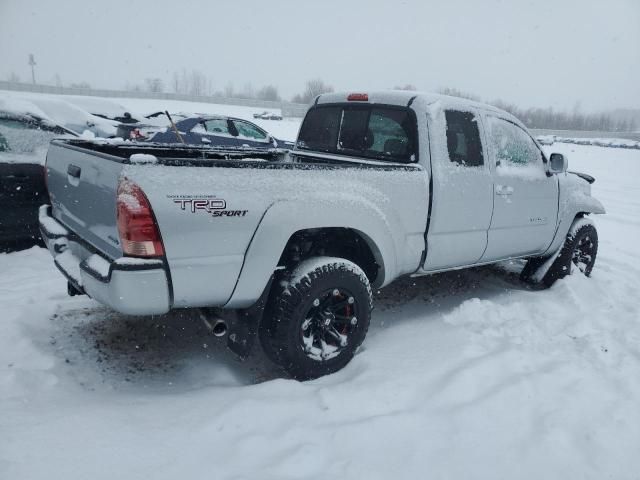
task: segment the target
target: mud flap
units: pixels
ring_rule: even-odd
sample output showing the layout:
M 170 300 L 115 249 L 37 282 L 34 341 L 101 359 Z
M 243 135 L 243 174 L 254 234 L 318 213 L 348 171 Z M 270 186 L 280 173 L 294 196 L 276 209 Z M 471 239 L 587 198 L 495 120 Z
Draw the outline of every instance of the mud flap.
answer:
M 232 321 L 227 339 L 227 347 L 242 359 L 247 359 L 256 340 L 259 323 L 262 318 L 250 314 L 245 310 L 237 312 L 233 321 Z
M 227 341 L 227 347 L 242 359 L 246 359 L 249 355 L 257 337 L 259 325 L 262 320 L 270 292 L 274 276 L 272 275 L 262 294 L 256 303 L 247 309 L 236 310 L 230 323 Z

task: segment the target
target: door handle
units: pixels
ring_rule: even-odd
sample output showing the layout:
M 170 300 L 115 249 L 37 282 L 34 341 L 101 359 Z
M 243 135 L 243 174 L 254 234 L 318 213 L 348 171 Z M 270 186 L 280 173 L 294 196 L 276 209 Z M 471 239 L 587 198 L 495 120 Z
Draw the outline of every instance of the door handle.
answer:
M 72 177 L 79 179 L 81 174 L 81 168 L 72 164 L 68 165 L 67 173 Z
M 509 186 L 501 185 L 496 185 L 495 189 L 495 193 L 502 196 L 511 195 L 513 194 L 513 187 Z

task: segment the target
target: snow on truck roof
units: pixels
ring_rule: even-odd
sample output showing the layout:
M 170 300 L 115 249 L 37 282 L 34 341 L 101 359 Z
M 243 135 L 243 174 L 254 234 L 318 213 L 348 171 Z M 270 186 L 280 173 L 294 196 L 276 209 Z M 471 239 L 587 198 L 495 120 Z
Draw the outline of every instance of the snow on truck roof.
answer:
M 358 103 L 372 103 L 403 106 L 407 106 L 413 98 L 413 102 L 422 101 L 425 105 L 434 106 L 438 104 L 443 108 L 453 107 L 454 108 L 473 107 L 477 109 L 492 112 L 516 122 L 520 125 L 523 125 L 518 119 L 509 113 L 496 107 L 483 103 L 459 97 L 418 91 L 394 90 L 387 91 L 359 92 L 341 92 L 321 94 L 317 98 L 316 104 L 343 103 L 349 102 Z

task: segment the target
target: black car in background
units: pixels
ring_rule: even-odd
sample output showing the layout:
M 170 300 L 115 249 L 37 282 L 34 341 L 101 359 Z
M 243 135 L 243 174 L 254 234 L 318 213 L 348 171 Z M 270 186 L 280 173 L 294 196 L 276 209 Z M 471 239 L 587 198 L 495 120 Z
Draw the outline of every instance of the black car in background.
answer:
M 38 220 L 38 207 L 47 201 L 47 194 L 44 179 L 44 165 L 46 150 L 51 139 L 63 135 L 74 135 L 71 131 L 32 115 L 0 111 L 0 252 L 20 247 L 26 247 L 37 243 L 39 239 Z

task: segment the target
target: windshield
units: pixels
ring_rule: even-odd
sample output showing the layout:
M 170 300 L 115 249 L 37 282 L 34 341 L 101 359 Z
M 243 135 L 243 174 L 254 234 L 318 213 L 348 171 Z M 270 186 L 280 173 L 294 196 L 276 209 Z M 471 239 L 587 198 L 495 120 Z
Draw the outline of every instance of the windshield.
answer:
M 369 105 L 330 105 L 313 107 L 307 114 L 302 124 L 297 144 L 299 149 L 325 152 L 407 163 L 416 162 L 417 146 L 417 137 L 415 116 L 411 110 L 404 107 Z

